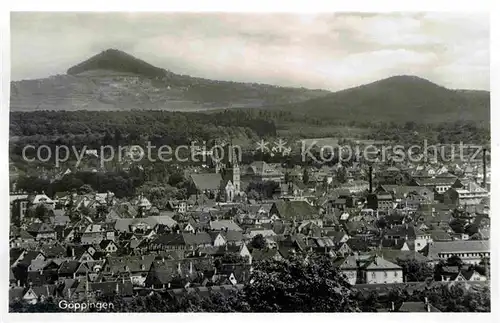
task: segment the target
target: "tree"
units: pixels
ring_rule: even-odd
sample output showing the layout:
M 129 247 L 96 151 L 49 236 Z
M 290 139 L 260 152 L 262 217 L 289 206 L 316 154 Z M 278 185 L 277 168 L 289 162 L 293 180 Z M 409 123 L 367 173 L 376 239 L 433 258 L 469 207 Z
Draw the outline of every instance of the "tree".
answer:
M 485 275 L 489 280 L 490 276 L 490 258 L 488 257 L 483 257 L 480 262 L 476 267 L 476 270 L 481 274 Z
M 267 242 L 263 235 L 261 234 L 255 235 L 251 242 L 251 246 L 256 249 L 265 249 L 267 246 Z
M 465 226 L 464 230 L 465 234 L 466 232 L 470 237 L 479 232 L 479 228 L 477 224 L 473 223 Z
M 255 189 L 250 190 L 247 194 L 247 198 L 250 199 L 259 200 L 261 196 L 260 195 Z
M 78 190 L 78 194 L 82 194 L 81 195 L 92 193 L 94 191 L 92 187 L 88 184 L 83 184 Z
M 118 128 L 117 130 L 116 128 L 114 137 L 115 147 L 120 147 L 121 143 L 122 145 L 122 140 L 123 140 L 121 131 Z
M 397 259 L 397 264 L 402 267 L 404 277 L 406 277 L 406 281 L 411 282 L 421 282 L 433 277 L 434 271 L 432 267 L 427 263 L 418 261 L 414 259 Z
M 447 266 L 456 266 L 461 267 L 463 266 L 463 262 L 461 258 L 455 255 L 450 257 L 449 257 L 446 262 Z
M 114 140 L 113 136 L 112 135 L 109 131 L 106 131 L 104 136 L 102 140 L 102 144 L 103 146 L 112 145 Z
M 32 217 L 34 217 L 42 221 L 43 222 L 47 222 L 50 215 L 50 214 L 49 210 L 47 206 L 43 204 L 39 204 L 33 211 L 29 212 L 32 214 L 28 214 Z
M 453 219 L 449 224 L 450 228 L 456 233 L 465 233 L 465 227 L 467 224 L 467 223 L 464 219 L 458 218 L 457 219 Z
M 357 312 L 359 309 L 355 300 L 349 284 L 339 270 L 335 267 L 330 259 L 323 255 L 316 255 L 312 254 L 305 256 L 294 256 L 283 261 L 273 260 L 268 260 L 258 263 L 255 267 L 250 280 L 245 286 L 243 290 L 246 296 L 246 300 L 250 306 L 253 312 Z

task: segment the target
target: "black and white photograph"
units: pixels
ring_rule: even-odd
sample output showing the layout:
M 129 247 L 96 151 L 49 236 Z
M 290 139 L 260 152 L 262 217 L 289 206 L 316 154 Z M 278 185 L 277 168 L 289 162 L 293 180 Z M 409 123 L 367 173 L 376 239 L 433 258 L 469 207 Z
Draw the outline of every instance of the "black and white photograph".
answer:
M 10 54 L 8 106 L 8 192 L 9 196 L 8 247 L 8 313 L 48 313 L 78 316 L 82 313 L 350 313 L 491 312 L 490 209 L 492 178 L 490 96 L 490 14 L 486 12 L 263 12 L 117 11 L 10 11 Z

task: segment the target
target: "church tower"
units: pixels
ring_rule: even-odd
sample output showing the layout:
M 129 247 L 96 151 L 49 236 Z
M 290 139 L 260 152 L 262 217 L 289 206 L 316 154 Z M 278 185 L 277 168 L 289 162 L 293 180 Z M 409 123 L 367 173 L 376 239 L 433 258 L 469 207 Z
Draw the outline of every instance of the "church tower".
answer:
M 241 186 L 240 177 L 240 169 L 237 157 L 234 156 L 234 150 L 233 152 L 232 171 L 233 177 L 232 181 L 235 188 L 235 191 L 237 194 L 240 193 L 240 184 Z
M 224 149 L 224 153 L 225 152 L 221 169 L 221 173 L 223 181 L 223 185 L 225 192 L 227 202 L 233 202 L 235 196 L 240 195 L 241 191 L 240 169 L 238 160 L 240 155 L 237 155 L 233 146 L 228 144 Z

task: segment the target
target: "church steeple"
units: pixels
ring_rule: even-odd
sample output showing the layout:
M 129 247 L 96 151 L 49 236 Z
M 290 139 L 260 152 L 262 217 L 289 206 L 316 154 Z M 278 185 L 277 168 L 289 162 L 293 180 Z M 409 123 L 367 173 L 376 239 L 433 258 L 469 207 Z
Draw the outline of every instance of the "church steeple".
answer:
M 230 166 L 232 170 L 232 182 L 235 188 L 235 192 L 236 194 L 240 193 L 240 171 L 238 159 L 238 156 L 233 145 L 233 142 L 231 137 L 229 148 L 229 156 Z

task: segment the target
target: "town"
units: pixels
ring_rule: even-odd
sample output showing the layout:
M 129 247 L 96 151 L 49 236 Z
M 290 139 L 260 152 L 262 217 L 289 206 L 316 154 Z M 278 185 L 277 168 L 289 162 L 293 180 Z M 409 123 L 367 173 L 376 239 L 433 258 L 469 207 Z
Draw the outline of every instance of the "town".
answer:
M 158 293 L 169 297 L 172 301 L 190 292 L 201 294 L 216 291 L 240 290 L 251 281 L 254 267 L 265 261 L 280 262 L 299 255 L 320 255 L 326 257 L 355 291 L 365 293 L 400 287 L 410 289 L 417 284 L 466 284 L 475 287 L 488 285 L 490 252 L 489 183 L 490 171 L 484 154 L 482 163 L 431 162 L 418 164 L 386 162 L 312 167 L 296 165 L 290 169 L 282 164 L 259 161 L 243 164 L 234 157 L 238 154 L 226 153 L 227 158 L 197 167 L 186 167 L 183 180 L 190 181 L 194 193 L 184 199 L 172 198 L 154 203 L 142 192 L 130 198 L 118 198 L 113 191 L 98 192 L 86 185 L 79 190 L 56 192 L 51 197 L 43 192 L 11 192 L 11 206 L 9 295 L 11 303 L 42 304 L 48 299 L 83 301 L 109 296 L 128 298 Z M 387 311 L 439 311 L 431 303 L 405 302 Z M 60 179 L 73 173 L 68 169 L 54 176 Z M 406 183 L 396 184 L 399 177 L 407 177 Z

